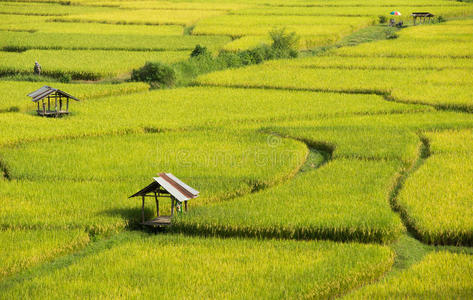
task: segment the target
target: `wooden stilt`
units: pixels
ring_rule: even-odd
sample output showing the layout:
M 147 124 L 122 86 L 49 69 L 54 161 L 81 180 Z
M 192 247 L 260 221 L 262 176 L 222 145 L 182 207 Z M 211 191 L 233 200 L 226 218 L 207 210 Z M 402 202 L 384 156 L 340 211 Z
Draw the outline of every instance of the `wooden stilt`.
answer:
M 155 199 L 156 203 L 157 213 L 157 217 L 161 216 L 160 215 L 159 208 L 159 202 L 156 192 L 154 192 Z
M 189 211 L 188 210 L 188 201 L 185 201 L 185 212 Z
M 171 216 L 173 216 L 174 210 L 174 199 L 175 198 L 171 197 Z
M 142 223 L 146 222 L 145 221 L 145 215 L 144 211 L 145 203 L 145 198 L 146 197 L 142 196 Z

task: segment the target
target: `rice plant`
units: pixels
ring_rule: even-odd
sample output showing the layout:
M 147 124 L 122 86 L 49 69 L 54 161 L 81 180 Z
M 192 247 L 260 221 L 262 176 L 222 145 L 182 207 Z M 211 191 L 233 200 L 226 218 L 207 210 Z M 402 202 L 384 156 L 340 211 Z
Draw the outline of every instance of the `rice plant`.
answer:
M 393 254 L 389 248 L 375 245 L 347 244 L 338 244 L 329 242 L 261 241 L 256 240 L 195 238 L 179 235 L 148 235 L 130 232 L 121 234 L 111 241 L 112 247 L 102 247 L 101 251 L 90 255 L 67 260 L 69 263 L 62 268 L 51 272 L 46 271 L 19 284 L 13 280 L 0 285 L 2 291 L 0 299 L 29 297 L 48 298 L 72 297 L 79 294 L 94 298 L 129 298 L 138 297 L 170 299 L 180 298 L 193 299 L 212 298 L 216 299 L 269 298 L 299 298 L 303 297 L 324 298 L 344 293 L 350 289 L 379 278 L 393 264 Z M 185 286 L 182 280 L 183 276 L 186 280 Z
M 347 295 L 345 299 L 379 299 L 386 298 L 401 299 L 422 297 L 429 298 L 443 298 L 448 299 L 469 298 L 473 290 L 472 280 L 473 260 L 471 255 L 450 253 L 445 251 L 431 252 L 418 264 L 394 277 L 389 277 L 376 284 L 366 286 L 355 292 Z

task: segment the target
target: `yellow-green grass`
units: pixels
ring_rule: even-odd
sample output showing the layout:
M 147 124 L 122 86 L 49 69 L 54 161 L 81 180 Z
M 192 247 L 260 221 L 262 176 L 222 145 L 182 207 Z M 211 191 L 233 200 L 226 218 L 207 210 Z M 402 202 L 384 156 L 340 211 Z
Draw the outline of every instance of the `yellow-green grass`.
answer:
M 192 34 L 197 35 L 226 35 L 234 37 L 239 37 L 249 35 L 259 35 L 264 36 L 274 29 L 281 28 L 281 26 L 268 25 L 254 26 L 248 26 L 244 24 L 240 25 L 198 25 L 193 29 Z M 298 35 L 305 36 L 314 36 L 315 38 L 319 35 L 330 36 L 337 38 L 347 35 L 366 26 L 360 25 L 288 25 L 283 27 L 289 32 L 294 32 Z
M 168 129 L 176 129 L 218 127 L 226 126 L 234 129 L 249 128 L 256 130 L 262 126 L 279 125 L 298 127 L 316 126 L 321 127 L 345 126 L 347 130 L 355 124 L 360 127 L 365 126 L 369 127 L 378 126 L 404 127 L 414 130 L 433 130 L 455 128 L 473 128 L 473 119 L 469 114 L 446 113 L 429 113 L 425 112 L 419 113 L 343 116 L 335 116 L 328 118 L 316 115 L 310 119 L 299 119 L 297 115 L 293 117 L 298 121 L 290 121 L 290 117 L 280 120 L 265 119 L 261 120 L 234 117 L 221 119 L 205 120 L 206 115 L 201 119 L 190 120 L 182 114 L 170 114 L 168 119 L 163 120 L 155 117 L 161 111 L 156 105 L 157 113 L 146 108 L 155 107 L 145 103 L 139 103 L 132 107 L 134 109 L 141 108 L 140 111 L 147 111 L 147 115 L 139 113 L 139 123 L 136 116 L 129 113 L 130 109 L 117 110 L 115 115 L 111 115 L 118 106 L 130 107 L 130 103 L 115 103 L 117 106 L 110 106 L 113 101 L 107 102 L 101 99 L 92 105 L 86 106 L 81 103 L 75 104 L 71 117 L 60 120 L 47 119 L 25 114 L 1 114 L 0 123 L 4 131 L 0 139 L 0 145 L 4 146 L 33 141 L 67 137 L 94 136 L 106 134 L 122 134 L 135 132 L 140 134 L 145 127 L 151 130 Z M 89 107 L 90 111 L 86 115 L 82 115 L 84 111 L 79 114 L 76 110 L 83 107 Z M 107 122 L 104 122 L 103 113 L 107 111 Z M 130 98 L 131 102 L 138 98 Z M 100 106 L 102 102 L 104 106 Z
M 427 26 L 418 26 L 405 29 L 399 32 L 399 39 L 379 41 L 371 43 L 367 43 L 354 47 L 347 47 L 341 48 L 336 51 L 336 55 L 347 56 L 360 56 L 403 57 L 434 57 L 457 58 L 470 58 L 473 54 L 471 50 L 473 43 L 473 39 L 471 35 L 473 31 L 470 27 L 457 25 L 448 25 L 448 21 L 446 24 Z M 424 47 L 417 47 L 421 43 Z
M 447 0 L 434 0 L 430 1 L 426 0 L 394 0 L 379 0 L 368 2 L 361 2 L 354 0 L 336 0 L 338 1 L 325 0 L 316 2 L 295 0 L 296 1 L 289 1 L 284 5 L 276 5 L 279 7 L 314 7 L 334 7 L 334 8 L 347 6 L 366 7 L 375 7 L 377 6 L 390 7 L 394 6 L 399 7 L 424 6 L 422 7 L 437 6 L 464 6 L 467 4 L 460 2 L 454 2 Z
M 444 131 L 440 131 L 428 133 L 425 133 L 425 135 L 428 139 L 430 143 L 430 150 L 431 154 L 436 155 L 449 154 L 447 155 L 454 154 L 465 155 L 473 152 L 472 143 L 472 130 L 446 130 Z
M 398 162 L 386 161 L 347 159 L 338 159 L 327 163 L 318 170 L 299 175 L 285 184 L 226 202 L 194 208 L 187 214 L 177 217 L 172 229 L 193 234 L 202 234 L 228 236 L 268 237 L 298 239 L 327 239 L 341 241 L 350 241 L 388 243 L 396 240 L 405 229 L 398 215 L 391 210 L 388 198 L 393 185 L 394 178 L 399 166 Z
M 187 26 L 193 24 L 201 19 L 225 13 L 225 11 L 213 10 L 186 10 L 164 9 L 160 10 L 152 9 L 123 10 L 115 9 L 110 9 L 109 11 L 96 13 L 89 13 L 59 17 L 54 18 L 55 21 L 85 22 L 119 24 L 135 24 L 158 25 L 183 25 Z
M 110 9 L 98 7 L 86 7 L 82 6 L 66 5 L 46 3 L 29 3 L 29 4 L 13 2 L 0 2 L 0 14 L 9 14 L 28 15 L 51 16 L 59 16 L 79 14 L 90 13 L 103 13 Z
M 374 69 L 364 70 L 351 70 L 335 68 L 331 69 L 320 69 L 299 67 L 299 68 L 289 66 L 270 64 L 263 64 L 232 70 L 228 70 L 202 75 L 197 78 L 197 82 L 202 85 L 240 87 L 272 88 L 310 90 L 315 91 L 322 91 L 362 93 L 389 93 L 396 86 L 409 80 L 419 81 L 425 78 L 431 70 L 423 72 L 416 70 L 378 70 Z M 327 59 L 337 59 L 331 57 Z
M 10 276 L 16 272 L 50 260 L 56 256 L 76 251 L 88 244 L 89 240 L 88 234 L 80 230 L 49 230 L 0 230 L 0 244 L 1 242 L 0 253 L 2 258 L 0 261 L 0 279 L 5 279 L 5 277 Z
M 10 178 L 25 180 L 52 180 L 56 179 L 86 181 L 100 181 L 139 182 L 138 186 L 151 179 L 159 170 L 167 170 L 188 178 L 193 178 L 193 184 L 197 186 L 211 186 L 210 181 L 220 176 L 220 180 L 212 189 L 225 190 L 222 186 L 241 182 L 251 186 L 253 182 L 268 186 L 274 181 L 281 181 L 301 165 L 305 159 L 307 149 L 303 143 L 286 139 L 278 140 L 278 145 L 272 145 L 268 135 L 249 132 L 238 134 L 232 131 L 212 132 L 185 131 L 169 133 L 155 133 L 136 135 L 95 137 L 83 139 L 69 139 L 27 144 L 11 148 L 2 148 L 2 161 L 8 170 Z M 202 198 L 215 198 L 215 191 L 203 191 Z M 61 157 L 61 159 L 50 159 L 50 157 Z M 273 155 L 275 160 L 268 161 Z M 261 164 L 258 168 L 253 166 Z M 94 157 L 91 153 L 97 153 Z
M 312 16 L 351 16 L 355 17 L 364 16 L 370 16 L 375 17 L 382 15 L 391 18 L 390 12 L 394 10 L 399 10 L 404 15 L 400 16 L 394 16 L 394 19 L 412 22 L 411 12 L 418 11 L 427 11 L 437 15 L 441 15 L 445 17 L 459 17 L 468 16 L 473 13 L 473 6 L 468 4 L 458 4 L 452 1 L 444 1 L 445 6 L 430 6 L 421 5 L 417 6 L 413 3 L 408 6 L 397 6 L 394 2 L 384 6 L 379 6 L 370 3 L 369 6 L 360 5 L 360 2 L 345 6 L 330 6 L 300 7 L 296 6 L 292 7 L 267 7 L 263 8 L 259 7 L 239 10 L 231 13 L 246 15 L 275 15 Z M 331 2 L 335 4 L 339 2 Z
M 461 23 L 457 25 L 452 25 L 450 21 L 449 22 L 434 26 L 422 26 L 412 27 L 401 31 L 400 36 L 404 39 L 412 38 L 418 40 L 426 41 L 433 40 L 438 40 L 443 39 L 453 41 L 457 40 L 460 41 L 472 41 L 473 39 L 471 35 L 473 34 L 473 29 L 471 25 L 467 23 Z
M 27 32 L 22 32 L 0 31 L 0 38 L 3 42 L 1 47 L 8 50 L 45 49 L 102 50 L 104 49 L 117 50 L 131 50 L 152 51 L 175 50 L 192 50 L 196 44 L 207 46 L 212 49 L 219 49 L 226 43 L 230 41 L 230 37 L 214 36 L 172 36 L 166 35 L 162 36 L 142 34 L 102 34 L 80 33 L 45 33 L 37 32 L 33 33 Z M 120 25 L 123 27 L 129 26 L 127 25 Z
M 391 94 L 397 101 L 411 103 L 420 103 L 432 105 L 444 109 L 463 110 L 461 111 L 473 112 L 473 88 L 469 85 L 456 85 L 446 84 L 430 83 L 419 86 L 420 85 L 408 84 L 402 86 L 404 87 L 394 89 Z M 456 79 L 460 79 L 458 76 Z
M 248 36 L 243 36 L 232 41 L 224 45 L 223 50 L 230 51 L 240 51 L 255 48 L 264 45 L 269 45 L 273 42 L 269 36 L 251 35 L 246 35 Z
M 276 146 L 269 142 L 268 134 L 205 131 L 207 132 L 185 132 L 95 137 L 58 140 L 24 144 L 11 148 L 2 148 L 0 158 L 10 180 L 1 182 L 2 197 L 1 226 L 12 228 L 34 228 L 40 226 L 50 226 L 60 228 L 73 228 L 78 227 L 100 232 L 119 229 L 139 219 L 138 202 L 127 197 L 147 185 L 158 172 L 172 172 L 202 192 L 199 198 L 190 204 L 194 206 L 222 200 L 248 193 L 257 187 L 271 186 L 292 176 L 303 163 L 307 155 L 307 147 L 302 143 L 288 139 L 281 140 Z M 154 204 L 149 202 L 147 217 L 152 218 Z M 166 200 L 162 213 L 170 210 Z
M 309 144 L 333 151 L 332 157 L 336 159 L 341 158 L 368 160 L 396 160 L 401 162 L 406 167 L 412 165 L 417 158 L 420 145 L 419 137 L 411 130 L 396 126 L 388 126 L 375 122 L 369 122 L 372 124 L 359 124 L 353 123 L 350 125 L 343 124 L 337 125 L 335 121 L 328 120 L 327 124 L 317 122 L 309 123 L 303 127 L 294 127 L 288 126 L 267 128 L 266 130 L 276 132 L 284 136 L 288 136 L 305 141 Z
M 347 295 L 345 298 L 350 299 L 403 299 L 414 298 L 437 299 L 466 299 L 470 298 L 473 292 L 473 282 L 471 279 L 473 276 L 473 255 L 451 253 L 444 251 L 430 253 L 419 263 L 393 277 L 389 277 L 375 284 L 365 286 L 353 293 Z
M 396 89 L 402 89 L 410 85 L 417 84 L 425 85 L 432 84 L 456 85 L 465 87 L 473 85 L 473 78 L 464 75 L 471 73 L 470 69 L 448 69 L 440 71 L 433 69 L 420 70 L 416 69 L 378 69 L 374 68 L 366 69 L 346 69 L 337 67 L 329 68 L 314 68 L 286 66 L 282 64 L 267 64 L 250 66 L 245 68 L 228 70 L 202 75 L 197 78 L 197 82 L 203 85 L 245 87 L 296 89 L 319 91 L 348 92 L 387 94 Z M 335 60 L 338 58 L 328 56 L 326 60 Z
M 473 214 L 471 208 L 473 204 L 473 193 L 470 187 L 473 177 L 472 157 L 473 133 L 469 130 L 459 132 L 449 131 L 438 134 L 434 133 L 428 134 L 427 138 L 432 137 L 432 154 L 416 172 L 409 177 L 399 195 L 398 204 L 405 213 L 410 223 L 416 230 L 424 242 L 435 244 L 473 245 Z
M 298 59 L 275 61 L 267 62 L 267 64 L 277 66 L 288 66 L 312 68 L 330 68 L 353 69 L 380 69 L 395 70 L 399 69 L 404 70 L 432 70 L 455 69 L 473 69 L 473 60 L 468 58 L 446 58 L 424 57 L 382 57 L 350 56 L 340 57 L 328 55 L 322 56 L 312 56 Z M 225 47 L 229 45 L 228 43 Z
M 355 114 L 385 114 L 390 113 L 432 111 L 428 107 L 417 105 L 408 105 L 385 101 L 382 97 L 374 95 L 355 95 L 332 93 L 314 93 L 303 91 L 290 91 L 270 89 L 235 89 L 216 87 L 192 87 L 169 90 L 154 91 L 137 95 L 129 95 L 104 99 L 91 105 L 81 105 L 75 110 L 84 118 L 91 119 L 101 111 L 108 111 L 110 121 L 118 120 L 122 123 L 126 122 L 131 126 L 136 126 L 139 122 L 142 126 L 166 128 L 207 127 L 224 126 L 230 124 L 244 124 L 250 122 L 254 122 L 261 125 L 277 121 L 323 119 L 330 117 Z M 129 115 L 130 109 L 134 110 L 134 115 Z M 193 118 L 187 117 L 191 111 Z M 139 114 L 140 122 L 135 119 Z
M 291 298 L 327 298 L 343 293 L 353 288 L 377 279 L 390 268 L 393 262 L 393 254 L 389 248 L 375 245 L 341 244 L 326 242 L 265 241 L 233 239 L 195 238 L 179 235 L 147 235 L 136 233 L 123 233 L 122 237 L 123 241 L 111 248 L 106 248 L 95 254 L 73 259 L 63 267 L 52 272 L 44 272 L 26 280 L 6 282 L 2 287 L 1 299 L 38 297 L 36 298 L 68 298 L 80 295 L 86 295 L 91 298 L 123 299 L 134 298 L 155 298 L 158 294 L 160 299 L 200 299 L 204 298 L 221 299 L 244 299 L 256 297 L 260 299 Z
M 32 25 L 29 23 L 41 23 L 46 21 L 49 17 L 43 16 L 28 16 L 20 15 L 2 14 L 2 18 L 0 20 L 0 28 L 9 28 L 5 25 L 23 24 L 23 26 L 27 26 L 26 24 Z
M 93 80 L 108 77 L 114 77 L 128 73 L 133 69 L 141 67 L 148 61 L 159 61 L 165 63 L 172 63 L 186 59 L 189 55 L 189 51 L 168 51 L 148 52 L 92 50 L 30 50 L 20 53 L 0 52 L 0 74 L 31 74 L 34 66 L 34 62 L 37 61 L 42 65 L 42 74 L 52 76 L 69 75 L 74 79 L 80 79 Z
M 256 15 L 247 16 L 243 15 L 233 15 L 223 15 L 206 18 L 198 22 L 198 25 L 219 26 L 225 25 L 228 26 L 240 26 L 244 24 L 246 26 L 277 26 L 300 25 L 359 25 L 361 24 L 365 26 L 372 25 L 376 22 L 376 19 L 371 17 L 341 17 L 337 18 L 321 16 L 320 17 L 306 16 L 278 16 Z
M 162 25 L 158 26 L 142 25 L 126 25 L 82 23 L 78 23 L 66 22 L 62 23 L 58 22 L 47 22 L 39 20 L 27 20 L 30 22 L 24 22 L 25 16 L 14 16 L 19 19 L 11 18 L 11 22 L 0 22 L 0 29 L 12 31 L 20 31 L 62 34 L 66 33 L 71 34 L 90 34 L 113 35 L 146 35 L 169 36 L 182 36 L 183 32 L 183 26 L 177 25 Z M 137 42 L 140 42 L 140 37 L 136 36 Z
M 471 124 L 469 116 L 445 115 L 416 114 L 411 121 L 409 115 L 416 112 L 427 112 L 433 109 L 415 105 L 407 105 L 384 101 L 382 97 L 371 95 L 355 95 L 328 93 L 316 93 L 292 91 L 236 89 L 196 87 L 170 90 L 162 90 L 126 96 L 117 96 L 99 99 L 100 101 L 72 103 L 70 109 L 72 113 L 71 117 L 59 120 L 46 119 L 27 114 L 6 114 L 0 118 L 1 125 L 5 130 L 0 138 L 0 144 L 5 145 L 41 139 L 55 138 L 71 136 L 98 135 L 109 133 L 142 132 L 144 128 L 168 129 L 209 128 L 228 126 L 232 128 L 239 127 L 250 127 L 255 129 L 275 123 L 296 120 L 300 122 L 313 120 L 311 124 L 332 124 L 331 118 L 336 117 L 335 122 L 344 122 L 348 128 L 353 117 L 345 117 L 351 115 L 370 115 L 383 114 L 380 118 L 385 122 L 399 117 L 391 117 L 386 114 L 404 112 L 408 114 L 400 121 L 404 123 L 422 118 L 431 123 L 464 124 Z M 21 98 L 27 106 L 30 100 L 25 96 L 27 92 Z M 31 87 L 26 84 L 21 91 L 25 91 Z M 193 115 L 192 119 L 188 117 L 190 111 Z M 104 114 L 108 115 L 105 122 L 103 118 Z M 371 124 L 368 119 L 365 123 Z M 392 116 L 405 116 L 396 114 Z
M 63 90 L 81 100 L 90 100 L 96 98 L 115 95 L 120 95 L 145 91 L 149 89 L 149 85 L 144 83 L 103 84 L 70 84 L 46 82 L 28 82 L 6 81 L 0 81 L 0 88 L 10 91 L 8 94 L 4 94 L 0 96 L 0 112 L 11 111 L 17 111 L 26 112 L 35 110 L 36 106 L 27 95 L 31 92 L 36 90 L 45 85 L 48 85 Z M 75 106 L 75 102 L 71 103 L 71 108 Z
M 251 6 L 246 4 L 235 2 L 237 3 L 231 3 L 234 1 L 222 2 L 217 2 L 209 3 L 209 1 L 185 2 L 150 1 L 147 1 L 102 1 L 98 2 L 94 1 L 87 1 L 87 6 L 97 6 L 118 7 L 128 9 L 158 9 L 181 10 L 217 10 L 230 11 L 239 9 Z
M 456 25 L 469 26 L 473 25 L 473 19 L 471 18 L 467 18 L 469 19 L 459 19 L 449 20 L 447 24 L 445 25 Z
M 100 181 L 73 181 L 61 179 L 48 181 L 8 180 L 0 181 L 1 193 L 0 198 L 3 205 L 0 214 L 0 226 L 5 229 L 16 230 L 47 229 L 52 230 L 68 230 L 75 229 L 89 232 L 93 234 L 109 233 L 115 233 L 131 225 L 136 226 L 141 220 L 141 202 L 136 199 L 127 199 L 130 195 L 151 182 L 152 178 L 156 173 L 150 174 L 149 180 L 140 182 L 141 186 L 128 182 L 124 183 Z M 156 214 L 154 202 L 148 201 L 144 211 L 146 219 L 155 218 Z M 170 213 L 170 201 L 160 201 L 161 213 Z
M 240 51 L 255 48 L 262 45 L 269 45 L 273 43 L 269 35 L 248 35 L 234 40 L 231 42 L 224 45 L 223 49 L 227 51 Z M 329 35 L 303 36 L 299 36 L 298 50 L 305 50 L 312 49 L 319 46 L 323 46 L 332 44 L 339 40 L 340 36 L 331 34 L 333 35 L 327 34 Z
M 356 47 L 341 48 L 337 51 L 337 55 L 344 56 L 366 56 L 370 57 L 374 56 L 391 57 L 435 57 L 468 58 L 473 57 L 473 52 L 472 47 L 473 43 L 473 39 L 465 41 L 452 41 L 447 39 L 443 40 L 426 40 L 421 42 L 411 39 L 400 39 L 395 41 L 387 40 L 370 43 L 366 43 Z M 423 47 L 418 47 L 420 42 Z
M 419 69 L 422 67 L 421 60 L 412 64 L 412 68 L 408 68 L 410 62 L 400 62 L 400 67 L 392 69 L 388 66 L 394 66 L 396 62 L 389 59 L 372 59 L 373 68 L 369 66 L 371 58 L 364 58 L 357 62 L 351 58 L 347 60 L 347 64 L 352 64 L 352 67 L 339 64 L 346 59 L 335 56 L 325 56 L 325 57 L 301 60 L 301 66 L 286 65 L 278 62 L 252 66 L 233 70 L 228 70 L 202 75 L 197 78 L 197 82 L 201 85 L 210 86 L 220 86 L 254 88 L 268 88 L 305 90 L 331 92 L 362 93 L 372 93 L 390 96 L 397 101 L 404 102 L 429 104 L 440 108 L 457 109 L 471 111 L 473 106 L 471 95 L 471 88 L 473 84 L 473 77 L 469 76 L 471 72 L 468 61 L 463 59 L 438 64 L 444 70 L 439 71 L 430 63 L 435 61 L 428 60 L 430 69 Z M 311 61 L 317 66 L 310 66 Z
M 415 132 L 430 131 L 437 131 L 451 129 L 468 129 L 473 128 L 473 116 L 469 114 L 453 112 L 445 112 L 440 111 L 436 112 L 427 112 L 411 113 L 389 114 L 365 115 L 337 116 L 326 118 L 313 118 L 310 120 L 297 120 L 273 122 L 273 126 L 268 126 L 266 130 L 274 129 L 279 131 L 283 134 L 288 133 L 302 139 L 310 132 L 310 128 L 314 129 L 314 134 L 323 129 L 330 131 L 330 128 L 344 130 L 348 134 L 350 129 L 360 128 L 360 130 L 365 128 L 367 132 L 378 130 L 380 136 L 383 134 L 383 130 L 391 128 L 392 130 L 401 132 L 404 130 Z M 295 135 L 299 131 L 295 129 L 299 129 L 305 135 Z M 366 142 L 367 148 L 371 145 L 371 141 Z M 315 142 L 319 139 L 316 134 Z M 391 146 L 395 145 L 395 141 Z M 406 137 L 410 136 L 409 133 Z
M 302 117 L 296 114 L 290 114 L 280 119 L 272 119 L 268 117 L 261 120 L 249 118 L 245 113 L 242 117 L 241 112 L 222 118 L 216 117 L 217 111 L 210 110 L 207 114 L 202 114 L 202 118 L 188 118 L 184 110 L 179 110 L 163 115 L 159 105 L 153 103 L 148 93 L 131 97 L 116 97 L 116 99 L 127 100 L 119 103 L 112 100 L 115 98 L 101 99 L 90 105 L 83 105 L 83 103 L 76 103 L 71 107 L 72 115 L 68 118 L 58 120 L 43 118 L 27 114 L 0 114 L 0 124 L 3 131 L 0 140 L 0 145 L 4 146 L 33 141 L 67 137 L 94 136 L 108 134 L 142 133 L 145 128 L 149 130 L 175 129 L 201 129 L 219 127 L 228 127 L 237 130 L 244 128 L 257 130 L 263 126 L 282 125 L 291 127 L 324 126 L 328 127 L 339 126 L 346 126 L 347 130 L 355 124 L 359 127 L 367 126 L 368 127 L 379 126 L 384 128 L 388 126 L 395 127 L 404 127 L 414 130 L 433 130 L 457 128 L 473 128 L 473 117 L 468 114 L 461 114 L 450 112 L 427 112 L 399 114 L 354 115 L 348 116 L 344 115 L 325 117 L 315 114 L 311 117 Z M 198 112 L 203 110 L 198 101 L 188 109 Z M 137 99 L 148 99 L 150 102 L 145 102 Z M 108 115 L 105 123 L 104 119 L 104 113 Z M 157 114 L 161 118 L 156 118 Z M 169 117 L 164 119 L 164 115 Z

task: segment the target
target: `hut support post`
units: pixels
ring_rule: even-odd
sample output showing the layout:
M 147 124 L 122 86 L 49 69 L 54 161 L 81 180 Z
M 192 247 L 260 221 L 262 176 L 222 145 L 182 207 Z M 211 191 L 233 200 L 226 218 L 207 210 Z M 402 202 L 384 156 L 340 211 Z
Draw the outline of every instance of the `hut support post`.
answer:
M 156 192 L 154 194 L 156 203 L 157 213 L 157 217 L 161 216 L 160 215 L 159 206 L 159 202 Z
M 171 197 L 171 216 L 173 216 L 174 210 L 174 197 Z
M 48 98 L 48 111 L 52 110 L 50 108 L 50 96 L 48 96 L 47 100 Z
M 188 201 L 185 201 L 185 212 L 189 211 L 188 210 Z
M 66 112 L 68 112 L 69 104 L 69 98 L 67 98 L 66 103 Z
M 142 223 L 146 222 L 145 221 L 144 211 L 145 203 L 145 198 L 146 197 L 142 196 Z
M 38 100 L 37 105 L 37 110 L 39 114 L 40 109 L 40 105 Z

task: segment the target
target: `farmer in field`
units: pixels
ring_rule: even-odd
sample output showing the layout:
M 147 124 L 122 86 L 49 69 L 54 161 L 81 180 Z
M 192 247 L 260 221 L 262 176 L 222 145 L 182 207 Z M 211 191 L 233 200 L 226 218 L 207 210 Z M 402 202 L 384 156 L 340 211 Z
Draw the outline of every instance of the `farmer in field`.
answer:
M 36 61 L 35 60 L 34 70 L 34 74 L 41 75 L 41 65 Z

